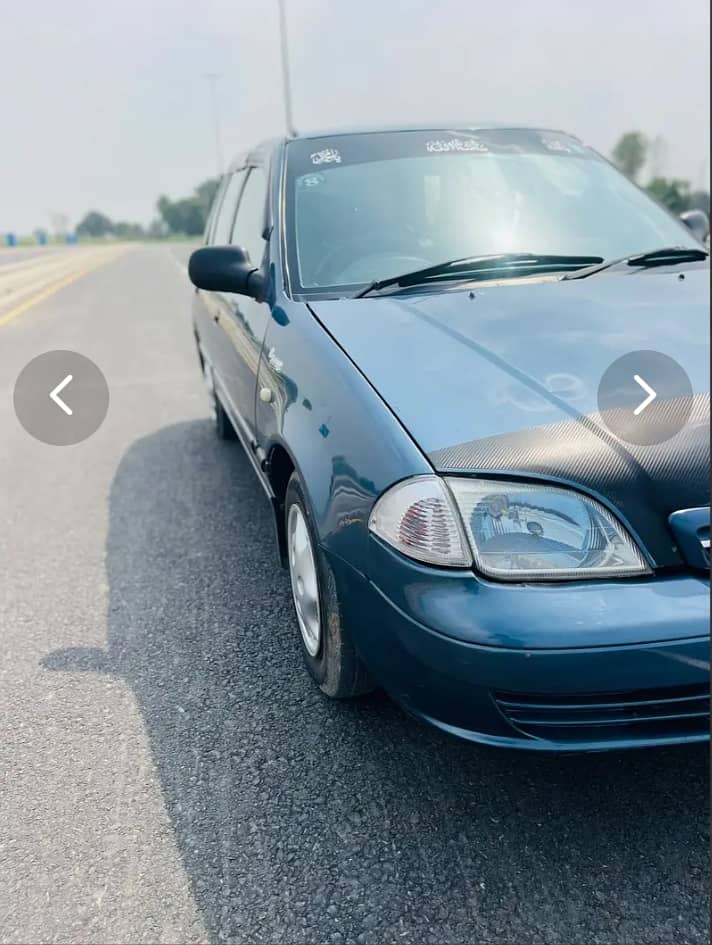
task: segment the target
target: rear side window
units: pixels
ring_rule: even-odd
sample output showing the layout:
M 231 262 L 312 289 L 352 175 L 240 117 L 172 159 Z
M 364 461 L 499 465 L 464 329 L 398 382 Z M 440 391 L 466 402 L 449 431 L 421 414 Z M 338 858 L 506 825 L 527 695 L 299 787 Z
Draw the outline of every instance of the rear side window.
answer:
M 248 177 L 240 201 L 231 240 L 232 243 L 244 247 L 248 252 L 251 261 L 256 267 L 261 264 L 265 248 L 265 243 L 263 236 L 267 190 L 267 184 L 264 172 L 261 167 L 252 167 Z
M 229 243 L 237 202 L 245 171 L 241 170 L 232 174 L 222 192 L 222 198 L 216 216 L 210 240 L 211 244 L 223 245 Z

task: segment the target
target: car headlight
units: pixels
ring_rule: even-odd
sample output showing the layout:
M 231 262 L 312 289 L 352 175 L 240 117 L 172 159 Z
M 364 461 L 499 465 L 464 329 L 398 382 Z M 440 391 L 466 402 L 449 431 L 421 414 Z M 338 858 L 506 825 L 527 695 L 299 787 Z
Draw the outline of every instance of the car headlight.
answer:
M 469 566 L 473 561 L 482 574 L 502 580 L 566 580 L 638 575 L 650 571 L 643 556 L 624 528 L 607 509 L 589 497 L 568 489 L 541 484 L 462 478 L 417 477 L 398 484 L 383 495 L 374 506 L 368 527 L 385 541 L 406 555 L 421 561 L 449 566 Z
M 546 485 L 454 478 L 446 480 L 459 508 L 477 567 L 485 574 L 502 579 L 580 579 L 645 573 L 649 570 L 639 550 L 621 524 L 599 502 L 572 490 Z

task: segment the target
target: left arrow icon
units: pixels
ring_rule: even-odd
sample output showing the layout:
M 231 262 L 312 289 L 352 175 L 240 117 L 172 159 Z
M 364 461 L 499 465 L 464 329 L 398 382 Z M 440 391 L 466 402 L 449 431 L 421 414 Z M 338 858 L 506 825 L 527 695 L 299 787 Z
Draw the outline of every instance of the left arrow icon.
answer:
M 13 396 L 13 403 L 18 421 L 28 434 L 40 442 L 52 446 L 73 446 L 82 442 L 96 432 L 107 415 L 110 397 L 106 379 L 96 364 L 82 354 L 69 350 L 60 349 L 42 353 L 31 360 L 21 371 L 16 381 Z
M 57 395 L 72 381 L 73 375 L 69 374 L 50 392 L 49 396 L 52 401 L 69 416 L 71 416 L 73 412 L 71 408 Z

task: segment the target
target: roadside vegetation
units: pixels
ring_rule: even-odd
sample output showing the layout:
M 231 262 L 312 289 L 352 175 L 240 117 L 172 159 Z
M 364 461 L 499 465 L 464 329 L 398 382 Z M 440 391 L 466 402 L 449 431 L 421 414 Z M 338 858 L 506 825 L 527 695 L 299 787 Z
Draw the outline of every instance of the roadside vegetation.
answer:
M 710 193 L 703 190 L 694 190 L 690 181 L 685 179 L 664 177 L 660 169 L 666 164 L 667 148 L 666 142 L 659 136 L 651 140 L 640 131 L 630 131 L 621 136 L 611 153 L 611 159 L 622 172 L 641 186 L 672 212 L 678 214 L 695 208 L 710 214 Z M 647 182 L 641 185 L 641 178 L 647 169 Z
M 198 185 L 190 196 L 173 200 L 164 194 L 159 197 L 156 204 L 157 217 L 146 227 L 140 224 L 123 221 L 113 221 L 105 214 L 95 210 L 89 211 L 76 226 L 76 233 L 79 238 L 114 238 L 124 240 L 136 240 L 192 237 L 202 235 L 211 204 L 219 184 L 219 178 L 210 178 Z

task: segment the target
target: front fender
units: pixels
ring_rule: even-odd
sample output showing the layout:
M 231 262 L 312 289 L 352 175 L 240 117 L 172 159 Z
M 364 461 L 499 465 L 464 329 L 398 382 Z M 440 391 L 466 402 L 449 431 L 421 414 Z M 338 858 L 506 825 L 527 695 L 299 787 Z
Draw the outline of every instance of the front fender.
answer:
M 282 299 L 272 309 L 259 369 L 258 392 L 269 391 L 272 400 L 257 399 L 257 439 L 267 456 L 277 443 L 287 451 L 301 478 L 312 509 L 320 541 L 331 552 L 344 558 L 362 573 L 366 572 L 368 515 L 376 498 L 392 483 L 409 476 L 433 472 L 430 464 L 384 402 L 305 304 Z

